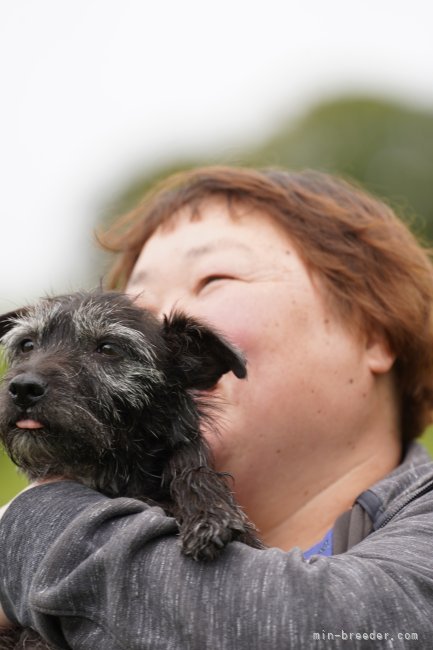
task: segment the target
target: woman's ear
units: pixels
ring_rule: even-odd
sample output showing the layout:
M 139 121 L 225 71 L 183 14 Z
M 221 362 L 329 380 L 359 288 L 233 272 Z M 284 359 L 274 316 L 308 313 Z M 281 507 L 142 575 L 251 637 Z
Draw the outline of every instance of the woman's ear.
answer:
M 396 358 L 396 356 L 392 349 L 386 336 L 382 332 L 377 332 L 367 333 L 366 346 L 367 362 L 370 369 L 373 374 L 384 374 L 391 370 Z

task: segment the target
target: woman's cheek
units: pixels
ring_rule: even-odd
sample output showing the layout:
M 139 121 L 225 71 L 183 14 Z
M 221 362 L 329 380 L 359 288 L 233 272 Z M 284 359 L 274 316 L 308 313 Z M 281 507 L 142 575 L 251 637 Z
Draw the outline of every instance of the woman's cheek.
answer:
M 202 310 L 200 315 L 204 319 L 212 326 L 220 332 L 232 343 L 239 347 L 243 352 L 247 353 L 252 341 L 252 327 L 256 318 L 246 306 L 231 300 L 219 300 L 209 304 Z

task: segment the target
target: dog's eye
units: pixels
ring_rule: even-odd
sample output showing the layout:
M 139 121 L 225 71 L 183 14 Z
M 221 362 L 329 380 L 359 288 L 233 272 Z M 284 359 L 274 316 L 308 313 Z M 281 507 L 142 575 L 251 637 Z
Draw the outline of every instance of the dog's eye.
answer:
M 121 351 L 119 347 L 111 343 L 106 342 L 102 342 L 104 343 L 99 344 L 96 350 L 97 352 L 106 356 L 110 356 L 112 357 L 119 356 L 121 355 Z
M 19 344 L 19 348 L 22 353 L 27 353 L 31 352 L 34 348 L 34 342 L 30 339 L 23 339 Z

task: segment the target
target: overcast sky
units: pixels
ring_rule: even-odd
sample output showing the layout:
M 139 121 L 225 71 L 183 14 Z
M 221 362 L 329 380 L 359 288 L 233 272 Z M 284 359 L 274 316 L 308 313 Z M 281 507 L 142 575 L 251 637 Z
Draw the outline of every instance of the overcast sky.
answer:
M 181 154 L 210 152 L 224 160 L 233 158 L 249 141 L 260 141 L 288 115 L 296 116 L 319 99 L 350 91 L 361 91 L 401 99 L 406 103 L 433 108 L 433 3 L 429 0 L 305 0 L 301 2 L 273 0 L 164 0 L 0 0 L 0 166 L 1 190 L 0 309 L 4 311 L 40 295 L 96 284 L 97 278 L 91 274 L 92 231 L 98 211 L 133 174 Z

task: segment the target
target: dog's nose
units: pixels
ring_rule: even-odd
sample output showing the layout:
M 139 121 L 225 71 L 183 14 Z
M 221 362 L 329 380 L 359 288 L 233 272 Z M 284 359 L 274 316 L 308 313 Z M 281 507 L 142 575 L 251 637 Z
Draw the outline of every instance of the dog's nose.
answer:
M 32 406 L 37 402 L 45 395 L 47 386 L 45 382 L 40 378 L 34 375 L 27 373 L 23 373 L 16 376 L 10 383 L 8 389 L 13 400 L 19 407 L 26 408 Z

